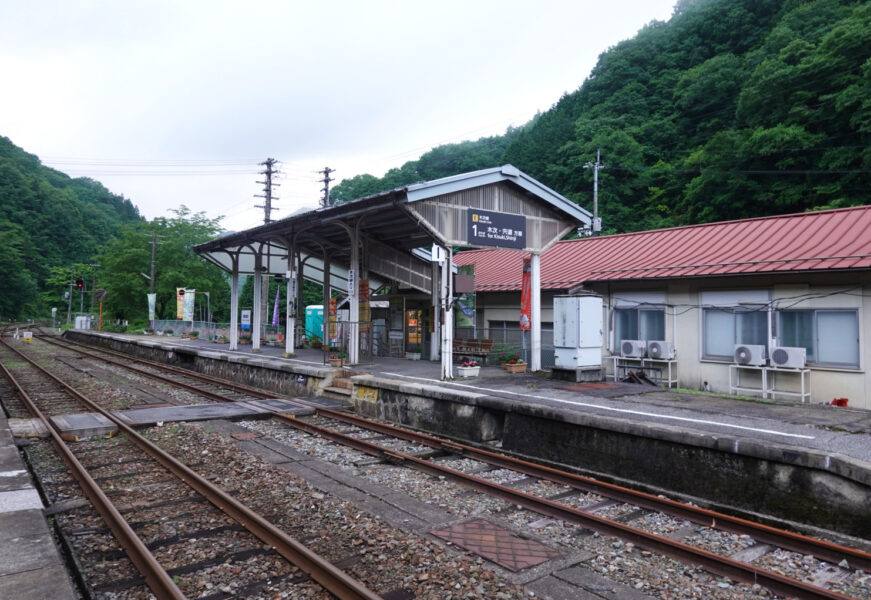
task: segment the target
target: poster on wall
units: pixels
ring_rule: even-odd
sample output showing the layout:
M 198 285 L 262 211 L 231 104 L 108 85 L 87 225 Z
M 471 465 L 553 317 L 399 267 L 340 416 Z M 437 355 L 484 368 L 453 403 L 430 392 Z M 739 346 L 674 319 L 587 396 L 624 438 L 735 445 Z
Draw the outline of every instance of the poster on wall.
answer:
M 465 293 L 457 303 L 456 320 L 456 327 L 464 327 L 473 328 L 475 325 L 475 309 L 476 297 L 474 293 Z M 475 275 L 475 264 L 461 265 L 457 267 L 457 275 Z
M 370 323 L 371 319 L 370 308 L 370 291 L 368 279 L 359 279 L 359 310 L 360 332 L 366 332 L 370 331 Z
M 156 293 L 148 293 L 147 296 L 148 303 L 148 307 L 149 321 L 154 321 L 156 318 Z
M 337 341 L 337 301 L 335 297 L 331 297 L 329 303 L 328 322 L 329 320 L 329 344 L 331 347 L 335 345 Z
M 524 258 L 523 263 L 521 301 L 521 310 L 519 324 L 520 329 L 527 330 L 531 328 L 531 258 Z
M 184 304 L 185 288 L 181 288 L 177 287 L 177 314 L 176 318 L 179 320 L 183 320 Z
M 183 320 L 192 322 L 194 319 L 194 309 L 196 293 L 196 289 L 184 289 L 183 314 Z

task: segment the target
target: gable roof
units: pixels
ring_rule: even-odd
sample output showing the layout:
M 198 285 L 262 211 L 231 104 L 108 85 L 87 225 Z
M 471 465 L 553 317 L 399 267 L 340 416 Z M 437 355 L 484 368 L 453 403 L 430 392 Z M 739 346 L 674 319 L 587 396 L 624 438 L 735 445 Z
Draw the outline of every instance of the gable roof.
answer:
M 715 223 L 608 236 L 586 238 L 558 242 L 541 256 L 541 289 L 567 289 L 583 283 L 628 280 L 672 279 L 676 278 L 805 271 L 871 269 L 871 205 L 848 208 Z M 476 289 L 483 291 L 505 291 L 521 289 L 522 260 L 528 253 L 506 250 L 477 250 L 454 254 L 456 265 L 476 264 Z

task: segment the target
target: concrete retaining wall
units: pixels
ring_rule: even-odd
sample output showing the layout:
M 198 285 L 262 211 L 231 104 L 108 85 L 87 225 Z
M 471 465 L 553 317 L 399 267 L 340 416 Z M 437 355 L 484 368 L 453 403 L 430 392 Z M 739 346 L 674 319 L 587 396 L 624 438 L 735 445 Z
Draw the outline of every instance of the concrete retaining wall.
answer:
M 242 384 L 274 391 L 278 394 L 288 396 L 316 396 L 319 390 L 331 384 L 335 370 L 287 363 L 254 356 L 215 351 L 194 347 L 180 347 L 176 344 L 165 344 L 156 339 L 130 341 L 107 334 L 91 332 L 86 333 L 69 330 L 63 336 L 73 341 L 90 345 L 95 345 L 145 359 L 177 366 Z
M 640 483 L 652 492 L 669 491 L 719 507 L 728 507 L 743 515 L 766 515 L 778 520 L 793 521 L 871 540 L 871 521 L 868 517 L 868 503 L 871 496 L 871 466 L 844 456 L 744 438 L 709 434 L 680 428 L 616 419 L 438 387 L 414 385 L 368 376 L 353 377 L 355 405 L 362 414 L 471 442 L 501 442 L 501 448 L 533 459 L 570 466 L 607 481 Z

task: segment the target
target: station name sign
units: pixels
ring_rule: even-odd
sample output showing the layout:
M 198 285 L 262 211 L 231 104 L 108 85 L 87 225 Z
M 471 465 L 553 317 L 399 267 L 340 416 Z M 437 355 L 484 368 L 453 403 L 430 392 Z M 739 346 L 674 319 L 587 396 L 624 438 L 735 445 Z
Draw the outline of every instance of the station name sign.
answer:
M 467 237 L 470 245 L 496 246 L 521 249 L 526 247 L 526 216 L 516 215 L 481 210 L 471 208 L 468 210 L 467 231 Z

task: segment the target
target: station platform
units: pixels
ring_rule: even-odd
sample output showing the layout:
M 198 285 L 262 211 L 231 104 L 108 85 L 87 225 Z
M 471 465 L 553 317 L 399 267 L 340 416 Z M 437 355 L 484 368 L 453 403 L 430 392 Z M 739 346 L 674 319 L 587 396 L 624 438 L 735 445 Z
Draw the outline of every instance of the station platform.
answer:
M 358 374 L 370 374 L 380 379 L 392 379 L 428 387 L 433 386 L 462 391 L 606 417 L 617 417 L 628 422 L 655 423 L 712 435 L 725 434 L 772 443 L 792 445 L 798 449 L 837 453 L 865 463 L 871 472 L 871 411 L 823 405 L 759 399 L 755 401 L 724 395 L 610 381 L 577 383 L 549 379 L 547 374 L 509 374 L 497 366 L 482 366 L 480 376 L 468 379 L 440 380 L 440 362 L 379 357 L 370 361 L 345 367 Z M 282 358 L 284 347 L 263 346 L 258 353 L 252 353 L 250 345 L 231 352 L 225 346 L 202 340 L 87 332 L 96 336 L 109 336 L 139 343 L 152 344 L 231 356 L 240 361 L 328 369 L 325 353 L 321 350 L 297 349 L 294 358 Z
M 48 598 L 60 600 L 73 600 L 79 597 L 74 590 L 43 513 L 43 505 L 16 446 L 5 417 L 0 411 L 0 598 L 14 598 L 18 600 L 40 600 Z
M 736 504 L 740 514 L 753 518 L 756 512 L 775 511 L 784 518 L 840 530 L 871 540 L 871 523 L 867 518 L 867 506 L 871 505 L 871 411 L 813 404 L 746 398 L 609 381 L 577 383 L 550 379 L 547 373 L 510 374 L 496 366 L 482 367 L 479 377 L 440 381 L 440 362 L 380 358 L 346 368 L 354 391 L 350 398 L 363 413 L 436 433 L 489 444 L 546 462 L 572 465 L 593 476 L 633 485 L 641 481 L 653 493 L 679 489 L 685 499 L 717 506 Z M 175 355 L 203 357 L 226 365 L 225 374 L 263 369 L 270 372 L 268 382 L 283 377 L 329 382 L 332 377 L 324 351 L 299 349 L 292 358 L 283 358 L 284 348 L 265 346 L 255 354 L 248 345 L 237 351 L 205 340 L 185 340 L 174 337 L 75 332 L 73 339 L 95 345 L 113 340 Z M 285 398 L 295 396 L 291 393 L 276 393 Z

